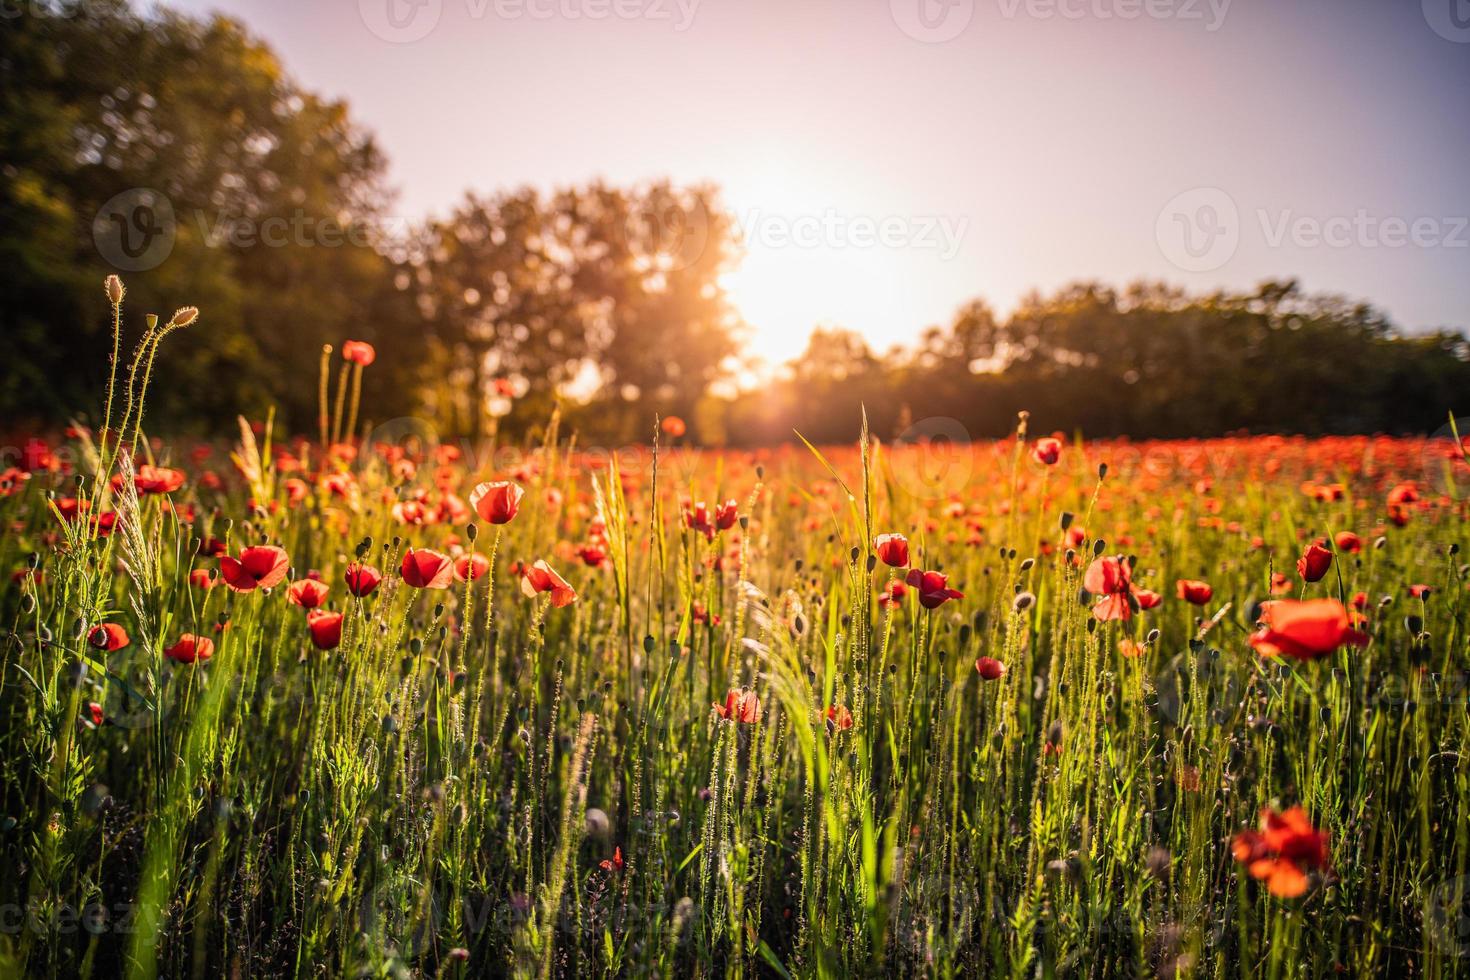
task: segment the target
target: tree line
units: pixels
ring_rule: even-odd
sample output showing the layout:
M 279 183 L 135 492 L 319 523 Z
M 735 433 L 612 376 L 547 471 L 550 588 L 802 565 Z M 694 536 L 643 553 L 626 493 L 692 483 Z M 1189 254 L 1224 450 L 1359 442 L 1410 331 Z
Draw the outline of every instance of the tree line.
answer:
M 8 20 L 0 38 L 0 310 L 8 364 L 0 376 L 0 413 L 14 424 L 56 425 L 95 403 L 110 352 L 110 321 L 100 281 L 114 271 L 127 281 L 130 337 L 142 331 L 141 314 L 192 303 L 205 313 L 157 365 L 151 421 L 156 430 L 214 432 L 241 410 L 259 417 L 270 406 L 289 429 L 313 430 L 321 347 L 360 338 L 378 349 L 363 403 L 366 418 L 423 417 L 445 434 L 518 433 L 541 424 L 557 406 L 589 443 L 645 439 L 655 414 L 681 416 L 697 442 L 750 446 L 788 439 L 795 424 L 814 441 L 850 440 L 864 405 L 878 432 L 899 435 L 926 419 L 952 419 L 974 436 L 1004 434 L 1024 407 L 1040 426 L 1100 435 L 1195 436 L 1233 431 L 1425 431 L 1470 388 L 1470 348 L 1460 332 L 1406 335 L 1369 305 L 1305 293 L 1294 281 L 1268 282 L 1249 292 L 1194 295 L 1160 284 L 1078 284 L 1028 297 L 1005 318 L 977 299 L 959 309 L 950 323 L 916 330 L 912 343 L 880 353 L 840 326 L 816 328 L 806 352 L 755 389 L 736 390 L 744 326 L 720 282 L 741 254 L 734 222 L 713 187 L 678 187 L 661 180 L 634 187 L 518 188 L 465 198 L 448 215 L 420 222 L 395 221 L 384 153 L 343 104 L 301 89 L 269 48 L 234 20 L 135 11 L 125 0 L 49 5 L 37 0 Z

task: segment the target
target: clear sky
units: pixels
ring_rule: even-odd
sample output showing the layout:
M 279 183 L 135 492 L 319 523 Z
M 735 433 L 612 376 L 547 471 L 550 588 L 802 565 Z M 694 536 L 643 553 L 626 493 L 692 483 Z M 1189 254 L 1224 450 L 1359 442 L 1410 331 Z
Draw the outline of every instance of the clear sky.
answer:
M 272 44 L 305 87 L 345 99 L 387 152 L 403 218 L 446 212 L 468 190 L 657 178 L 718 183 L 747 238 L 747 256 L 727 284 L 753 329 L 752 350 L 774 362 L 799 352 L 817 321 L 859 329 L 879 351 L 949 317 L 962 302 L 980 295 L 1005 312 L 1025 293 L 1088 277 L 1116 283 L 1147 276 L 1194 288 L 1247 287 L 1266 277 L 1299 276 L 1307 287 L 1375 301 L 1406 328 L 1470 327 L 1470 24 L 1460 0 L 911 0 L 172 0 L 174 8 L 231 13 Z

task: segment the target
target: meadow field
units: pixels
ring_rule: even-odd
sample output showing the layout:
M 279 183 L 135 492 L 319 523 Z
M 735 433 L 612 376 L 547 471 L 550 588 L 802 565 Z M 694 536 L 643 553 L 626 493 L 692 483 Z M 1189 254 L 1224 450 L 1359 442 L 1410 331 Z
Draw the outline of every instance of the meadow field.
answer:
M 375 354 L 363 343 L 323 352 L 320 431 L 287 433 L 253 405 L 216 441 L 180 442 L 149 430 L 143 407 L 158 341 L 198 316 L 188 309 L 151 331 L 69 432 L 18 440 L 0 479 L 0 617 L 0 974 L 100 977 L 551 976 L 1458 976 L 1470 951 L 1470 765 L 1466 765 L 1468 464 L 1451 419 L 1440 438 L 1250 436 L 1140 444 L 1037 431 L 1023 415 L 1009 437 L 985 439 L 921 417 L 906 434 L 854 430 L 848 445 L 723 452 L 686 447 L 678 418 L 649 419 L 645 444 L 587 447 L 554 416 L 517 442 L 441 440 L 412 420 L 377 421 L 361 387 Z

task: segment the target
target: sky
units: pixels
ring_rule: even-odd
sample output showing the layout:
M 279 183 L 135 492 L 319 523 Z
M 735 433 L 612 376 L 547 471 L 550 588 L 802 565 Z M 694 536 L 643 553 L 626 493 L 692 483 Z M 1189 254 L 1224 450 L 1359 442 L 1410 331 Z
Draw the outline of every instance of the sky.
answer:
M 817 323 L 854 328 L 878 351 L 909 342 L 977 296 L 1006 313 L 1026 294 L 1089 278 L 1119 285 L 1143 277 L 1194 289 L 1249 288 L 1266 278 L 1300 277 L 1305 287 L 1375 302 L 1406 329 L 1470 328 L 1470 10 L 1462 0 L 666 0 L 171 0 L 169 7 L 234 15 L 277 50 L 291 74 L 308 89 L 345 100 L 387 153 L 399 218 L 445 214 L 469 191 L 660 179 L 717 184 L 745 239 L 744 259 L 725 279 L 731 297 L 751 327 L 750 350 L 773 365 L 799 353 Z

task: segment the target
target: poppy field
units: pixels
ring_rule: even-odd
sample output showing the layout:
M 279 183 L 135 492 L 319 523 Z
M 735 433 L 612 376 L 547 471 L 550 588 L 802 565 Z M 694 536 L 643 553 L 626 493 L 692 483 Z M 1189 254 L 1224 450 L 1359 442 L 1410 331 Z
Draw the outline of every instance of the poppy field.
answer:
M 358 976 L 1459 976 L 1470 954 L 1470 692 L 1468 459 L 1452 418 L 1439 438 L 1253 436 L 1141 444 L 1044 431 L 1025 414 L 999 438 L 891 438 L 857 424 L 850 444 L 724 451 L 691 448 L 678 418 L 649 419 L 646 444 L 586 447 L 552 415 L 524 441 L 464 443 L 372 419 L 372 346 L 350 340 L 322 355 L 319 432 L 282 432 L 267 411 L 243 404 L 238 430 L 196 443 L 149 431 L 145 409 L 153 362 L 199 314 L 187 307 L 115 358 L 114 380 L 63 436 L 26 438 L 0 475 L 0 616 L 0 974 L 145 977 Z

